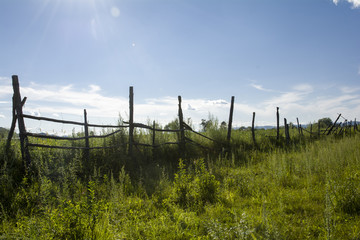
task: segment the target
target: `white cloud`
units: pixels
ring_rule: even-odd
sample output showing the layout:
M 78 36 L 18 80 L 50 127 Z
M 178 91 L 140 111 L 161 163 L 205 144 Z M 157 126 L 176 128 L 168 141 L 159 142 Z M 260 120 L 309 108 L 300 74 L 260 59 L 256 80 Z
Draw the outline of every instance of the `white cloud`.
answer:
M 294 90 L 307 93 L 311 93 L 313 91 L 313 87 L 311 85 L 307 84 L 299 84 L 301 85 L 297 85 L 293 87 Z
M 360 6 L 360 0 L 344 0 L 346 1 L 351 4 L 352 4 L 352 8 L 359 8 Z M 333 2 L 335 5 L 339 5 L 338 4 L 340 0 L 333 0 Z
M 88 92 L 92 93 L 95 93 L 100 91 L 101 90 L 100 86 L 94 85 L 92 85 L 88 86 L 90 87 L 90 91 Z
M 276 125 L 276 107 L 280 107 L 281 120 L 285 117 L 291 122 L 295 122 L 297 116 L 303 122 L 315 121 L 323 117 L 336 117 L 338 113 L 342 113 L 347 119 L 360 118 L 356 114 L 360 113 L 360 94 L 355 94 L 356 91 L 360 91 L 360 87 L 333 87 L 327 91 L 335 90 L 336 94 L 321 95 L 309 84 L 294 85 L 290 91 L 284 93 L 272 92 L 272 97 L 250 104 L 239 103 L 240 99 L 235 96 L 234 117 L 233 122 L 234 126 L 246 126 L 251 125 L 252 113 L 256 111 L 256 125 Z M 129 107 L 127 92 L 123 93 L 125 97 L 105 95 L 99 85 L 91 85 L 82 89 L 77 89 L 72 85 L 42 85 L 34 83 L 21 87 L 21 95 L 29 97 L 24 108 L 24 113 L 38 116 L 51 117 L 77 121 L 83 121 L 83 109 L 87 109 L 89 123 L 108 124 L 116 124 L 120 113 L 126 121 L 128 117 Z M 136 122 L 145 123 L 150 119 L 164 125 L 178 117 L 178 98 L 166 96 L 157 98 L 146 99 L 138 105 L 135 98 L 134 117 Z M 210 114 L 217 117 L 219 121 L 228 121 L 230 106 L 230 99 L 182 99 L 184 119 L 191 118 L 195 128 L 199 127 L 199 123 Z M 7 84 L 3 84 L 0 80 L 0 104 L 0 119 L 4 118 L 11 119 L 11 102 L 12 88 Z M 44 121 L 32 121 L 28 120 L 27 127 L 35 129 L 48 127 Z M 2 126 L 8 127 L 9 123 L 3 120 Z M 59 126 L 49 124 L 48 128 L 53 129 Z
M 353 93 L 359 91 L 360 91 L 360 87 L 341 87 L 340 89 L 342 93 L 349 94 L 349 93 Z
M 197 109 L 193 108 L 189 103 L 188 106 L 187 110 L 193 111 Z
M 263 88 L 263 86 L 258 84 L 252 83 L 249 85 L 256 89 L 262 91 L 271 92 L 274 90 Z

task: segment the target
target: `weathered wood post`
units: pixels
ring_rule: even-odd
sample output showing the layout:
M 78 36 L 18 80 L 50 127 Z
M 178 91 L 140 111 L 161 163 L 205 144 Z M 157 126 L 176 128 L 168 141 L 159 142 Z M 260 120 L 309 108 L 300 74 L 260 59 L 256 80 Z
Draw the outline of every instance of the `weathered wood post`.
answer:
M 253 112 L 252 125 L 252 134 L 253 144 L 256 145 L 255 132 L 254 124 L 255 122 L 255 112 Z
M 133 98 L 133 86 L 130 86 L 129 91 L 129 142 L 128 153 L 131 158 L 133 155 L 133 140 L 134 124 L 133 126 L 134 121 L 133 116 L 134 112 L 133 103 L 134 105 Z
M 289 129 L 287 122 L 287 120 L 288 119 L 284 118 L 284 123 L 285 133 L 286 141 L 288 144 L 290 140 Z
M 184 129 L 183 118 L 182 105 L 181 107 L 182 100 L 181 96 L 178 96 L 178 115 L 179 119 L 180 135 L 180 141 L 179 145 L 180 155 L 183 159 L 185 156 L 185 134 Z
M 27 144 L 28 144 L 28 139 L 26 135 L 26 130 L 24 121 L 22 108 L 23 106 L 20 93 L 18 77 L 17 75 L 13 75 L 12 77 L 12 81 L 14 94 L 14 101 L 18 123 L 20 139 L 22 157 L 25 162 L 27 168 L 28 167 L 29 167 L 31 163 L 30 153 L 29 152 Z M 23 100 L 24 104 L 26 99 Z
M 90 158 L 89 160 L 89 154 L 90 156 L 89 151 L 90 151 L 89 148 L 90 148 L 89 141 L 89 132 L 88 128 L 87 113 L 86 109 L 84 109 L 84 125 L 85 139 L 85 143 L 84 156 L 87 162 L 89 162 Z
M 230 142 L 231 136 L 232 124 L 233 118 L 234 102 L 234 98 L 236 97 L 232 96 L 231 101 L 230 111 L 229 118 L 228 131 L 227 136 L 227 140 L 229 144 Z
M 312 133 L 313 128 L 313 124 L 311 124 L 310 127 L 310 139 L 312 139 L 313 135 L 312 137 L 313 131 Z
M 280 119 L 279 118 L 279 107 L 277 107 L 277 114 L 276 112 L 277 120 L 277 139 L 278 141 L 280 137 L 279 130 L 279 126 L 280 128 L 279 123 Z
M 299 135 L 301 135 L 301 133 L 299 121 L 298 117 L 296 118 L 297 120 L 297 126 Z
M 155 119 L 153 122 L 152 137 L 152 157 L 154 162 L 155 160 L 155 156 L 156 152 L 154 151 L 156 151 L 155 142 L 155 131 L 156 133 L 155 128 L 156 124 L 155 123 Z
M 319 118 L 318 123 L 318 137 L 320 138 L 321 131 L 320 120 Z
M 341 114 L 339 114 L 339 115 L 329 130 L 327 134 L 328 135 L 330 135 L 331 132 L 336 125 L 337 122 L 341 116 Z

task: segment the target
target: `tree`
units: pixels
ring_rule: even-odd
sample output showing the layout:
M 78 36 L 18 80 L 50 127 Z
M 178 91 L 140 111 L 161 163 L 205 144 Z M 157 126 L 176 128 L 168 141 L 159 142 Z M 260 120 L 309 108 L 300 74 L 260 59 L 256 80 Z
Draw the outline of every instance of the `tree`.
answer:
M 164 129 L 167 130 L 176 130 L 180 129 L 179 122 L 179 121 L 177 117 L 176 119 L 172 121 L 166 125 L 165 125 Z
M 326 117 L 328 118 L 323 118 L 318 120 L 319 124 L 320 124 L 320 128 L 326 128 L 334 124 L 333 123 L 333 122 L 330 118 Z

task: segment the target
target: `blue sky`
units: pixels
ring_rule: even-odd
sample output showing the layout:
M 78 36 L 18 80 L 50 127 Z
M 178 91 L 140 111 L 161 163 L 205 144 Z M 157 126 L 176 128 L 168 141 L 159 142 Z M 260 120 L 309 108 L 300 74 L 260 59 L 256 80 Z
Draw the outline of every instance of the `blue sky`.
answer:
M 128 117 L 128 87 L 134 85 L 135 99 L 135 121 L 145 123 L 148 119 L 157 121 L 163 125 L 177 117 L 177 95 L 183 96 L 184 117 L 191 118 L 195 126 L 211 113 L 221 121 L 228 120 L 231 96 L 235 96 L 234 126 L 247 126 L 251 124 L 252 112 L 256 112 L 256 125 L 274 125 L 276 106 L 280 107 L 280 115 L 295 123 L 297 116 L 303 124 L 325 117 L 336 118 L 339 112 L 349 119 L 360 118 L 360 0 L 272 0 L 230 0 L 226 1 L 200 0 L 102 0 L 0 0 L 0 126 L 10 128 L 11 118 L 12 75 L 19 75 L 22 96 L 28 96 L 24 111 L 29 114 L 82 121 L 83 108 L 87 109 L 90 123 L 116 123 L 119 113 L 126 121 Z M 68 131 L 66 126 L 28 120 L 26 124 L 30 131 Z

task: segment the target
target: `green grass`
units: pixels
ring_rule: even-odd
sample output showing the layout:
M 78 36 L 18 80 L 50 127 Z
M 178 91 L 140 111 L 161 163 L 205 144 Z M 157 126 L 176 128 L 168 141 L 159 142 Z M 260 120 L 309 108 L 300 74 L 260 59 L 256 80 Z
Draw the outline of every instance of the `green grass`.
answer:
M 219 129 L 210 129 L 206 134 L 224 144 L 213 143 L 188 133 L 189 137 L 212 149 L 206 151 L 191 145 L 187 147 L 187 159 L 179 160 L 178 146 L 168 146 L 157 149 L 155 158 L 150 149 L 138 148 L 134 157 L 138 165 L 131 165 L 124 149 L 91 151 L 91 163 L 85 161 L 81 152 L 43 149 L 31 149 L 33 165 L 29 173 L 23 169 L 18 143 L 14 143 L 10 153 L 6 153 L 2 145 L 0 188 L 0 239 L 360 239 L 360 135 L 339 138 L 331 136 L 320 139 L 298 136 L 296 130 L 291 131 L 292 141 L 287 145 L 284 139 L 273 141 L 274 130 L 257 130 L 257 146 L 252 143 L 251 131 L 233 131 L 230 151 L 224 151 L 226 131 Z M 107 141 L 92 141 L 93 145 L 107 145 L 126 140 L 126 132 Z M 141 142 L 151 142 L 151 136 L 146 132 L 137 132 L 136 137 Z M 176 135 L 166 134 L 157 136 L 159 141 L 176 140 Z M 48 140 L 40 140 L 47 144 L 64 144 Z

